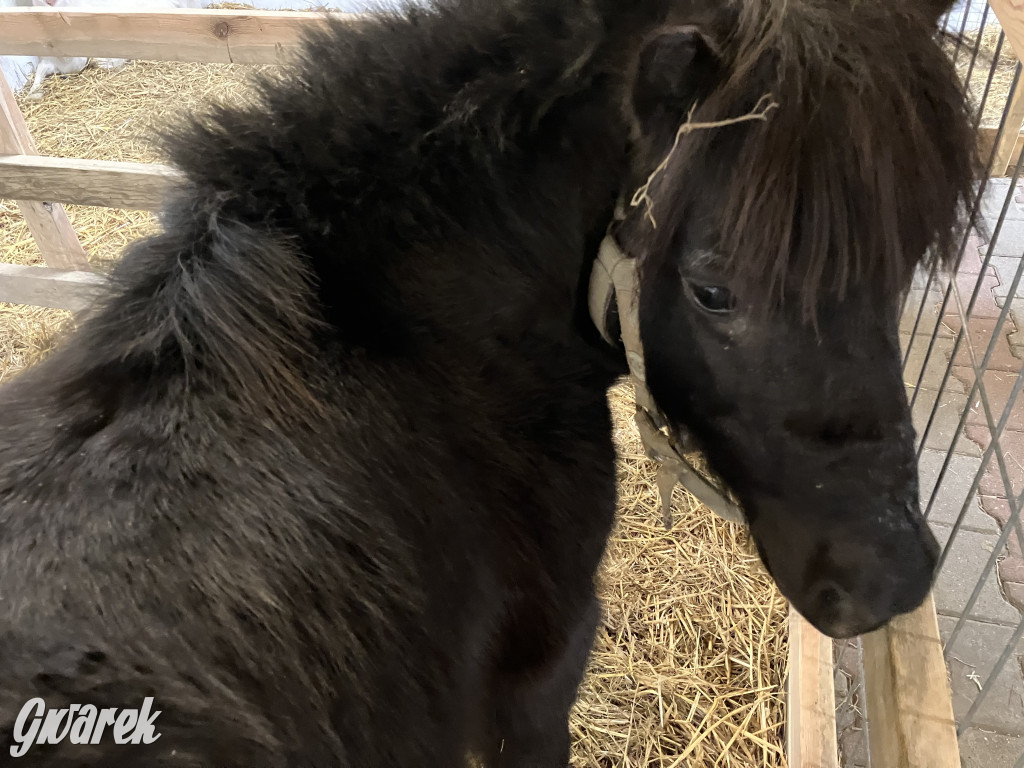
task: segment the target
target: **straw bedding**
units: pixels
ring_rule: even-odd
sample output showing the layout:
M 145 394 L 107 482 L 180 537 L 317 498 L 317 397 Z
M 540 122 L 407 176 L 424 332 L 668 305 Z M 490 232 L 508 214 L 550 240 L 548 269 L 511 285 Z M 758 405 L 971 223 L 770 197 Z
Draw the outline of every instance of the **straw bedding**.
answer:
M 658 768 L 743 768 L 784 766 L 784 683 L 787 670 L 786 604 L 758 562 L 745 530 L 719 520 L 678 488 L 675 493 L 675 528 L 669 533 L 662 528 L 652 462 L 646 459 L 633 423 L 631 390 L 625 383 L 611 392 L 619 454 L 620 514 L 599 578 L 599 591 L 606 611 L 572 721 L 573 766 L 591 768 L 651 766 Z M 147 129 L 178 109 L 187 109 L 206 97 L 243 98 L 247 66 L 135 62 L 114 73 L 90 67 L 81 74 L 47 80 L 44 100 L 20 102 L 41 153 L 72 157 L 145 161 L 159 160 L 144 137 Z M 66 312 L 0 303 L 0 383 L 52 347 L 56 333 L 71 322 Z M 118 255 L 125 244 L 156 227 L 153 218 L 144 212 L 68 206 L 69 217 L 99 270 Z M 40 263 L 39 255 L 13 202 L 0 200 L 0 259 L 9 263 Z
M 945 47 L 953 59 L 962 82 L 966 81 L 969 75 L 969 94 L 975 110 L 984 103 L 979 125 L 983 128 L 998 128 L 1012 86 L 1018 59 L 1008 40 L 1004 40 L 999 52 L 998 61 L 995 56 L 1002 30 L 991 12 L 978 42 L 978 30 L 965 32 L 959 44 L 953 40 L 946 41 Z M 976 50 L 978 55 L 971 67 Z M 1023 81 L 1019 87 L 1024 87 Z

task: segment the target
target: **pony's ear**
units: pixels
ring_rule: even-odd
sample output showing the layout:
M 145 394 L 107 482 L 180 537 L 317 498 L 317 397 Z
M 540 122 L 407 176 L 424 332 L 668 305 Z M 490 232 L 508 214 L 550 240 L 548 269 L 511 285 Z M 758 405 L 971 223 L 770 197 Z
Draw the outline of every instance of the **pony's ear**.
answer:
M 721 75 L 721 65 L 711 43 L 697 27 L 688 25 L 662 29 L 646 40 L 639 53 L 633 92 L 633 106 L 642 125 L 660 117 L 669 117 L 675 126 L 683 119 L 693 104 L 715 85 Z

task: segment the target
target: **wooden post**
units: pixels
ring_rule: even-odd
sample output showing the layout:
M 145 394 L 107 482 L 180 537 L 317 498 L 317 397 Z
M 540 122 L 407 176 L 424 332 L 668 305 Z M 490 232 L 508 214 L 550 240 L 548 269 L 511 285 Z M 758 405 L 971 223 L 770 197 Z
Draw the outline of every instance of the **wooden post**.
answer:
M 89 270 L 88 258 L 62 206 L 57 203 L 18 200 L 17 204 L 29 227 L 47 265 L 55 268 Z M 4 76 L 0 73 L 0 154 L 16 154 L 20 155 L 37 154 L 22 113 L 17 105 L 14 95 Z
M 951 695 L 933 600 L 930 594 L 923 605 L 913 612 L 893 619 L 888 625 L 862 637 L 869 745 L 872 768 L 957 768 L 961 767 Z
M 991 174 L 998 176 L 1006 175 L 1016 145 L 1024 124 L 1024 73 L 1021 74 L 1015 93 L 1006 108 L 1006 118 L 1002 136 L 997 146 Z M 1012 50 L 1024 62 L 1024 8 L 1019 7 L 1019 0 L 989 0 L 989 4 L 1001 25 Z
M 790 665 L 788 683 L 787 755 L 790 768 L 839 768 L 837 741 L 835 711 L 833 641 L 819 632 L 791 608 L 789 618 Z
M 1005 176 L 1014 158 L 1014 151 L 1024 125 L 1024 73 L 1023 71 L 1012 98 L 1007 106 L 1005 124 L 997 145 L 990 173 L 994 176 Z M 987 157 L 983 157 L 983 161 L 987 161 Z

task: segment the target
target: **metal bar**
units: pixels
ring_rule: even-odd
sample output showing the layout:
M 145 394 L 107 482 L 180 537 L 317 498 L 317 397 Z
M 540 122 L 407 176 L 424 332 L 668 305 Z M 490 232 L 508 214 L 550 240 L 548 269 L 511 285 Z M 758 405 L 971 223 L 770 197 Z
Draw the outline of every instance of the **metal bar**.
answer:
M 981 690 L 962 719 L 962 723 L 957 725 L 957 736 L 962 735 L 963 731 L 968 728 L 979 708 L 983 704 L 992 688 L 991 684 L 999 675 L 1014 652 L 1018 643 L 1024 635 L 1024 618 L 1022 618 L 1000 656 L 982 686 Z M 1021 758 L 1024 759 L 1024 753 Z
M 988 166 L 994 161 L 998 144 L 1005 128 L 1007 115 L 1004 110 L 991 151 Z M 980 209 L 988 179 L 987 174 L 979 184 L 972 209 L 972 213 L 977 213 Z M 970 237 L 970 230 L 966 229 L 955 262 L 954 273 L 958 268 Z M 1018 62 L 1008 97 L 1011 98 L 1019 85 L 1022 68 Z M 922 366 L 922 370 L 926 367 L 933 351 L 936 336 L 933 332 Z M 911 333 L 911 343 L 918 330 L 925 305 L 923 300 Z M 924 295 L 926 299 L 939 263 L 935 261 L 924 289 Z M 948 299 L 948 293 L 944 299 L 938 316 L 937 323 L 941 323 L 941 318 Z M 909 406 L 913 409 L 920 388 L 916 387 Z M 909 346 L 903 362 L 904 369 L 909 359 L 910 348 Z M 921 444 L 925 443 L 922 438 Z
M 961 343 L 966 337 L 970 353 L 974 348 L 968 332 L 969 320 L 984 281 L 985 273 L 991 262 L 998 236 L 1002 229 L 1009 206 L 1010 198 L 1009 193 L 1005 198 L 996 226 L 993 232 L 966 313 L 959 304 L 961 326 L 954 341 L 954 345 L 926 425 L 920 438 L 917 455 L 920 460 L 940 405 L 941 398 L 952 372 Z M 967 416 L 966 409 L 961 416 L 949 450 L 951 455 L 960 439 Z M 999 335 L 995 333 L 990 341 L 982 365 L 987 366 Z M 1024 166 L 1024 153 L 1022 153 L 1015 168 L 1013 179 L 1014 185 Z M 1008 310 L 1005 306 L 1000 315 L 996 330 L 1001 330 L 1005 323 L 1005 318 L 1008 314 Z M 947 288 L 947 298 L 956 285 L 956 273 L 954 273 Z M 1011 286 L 1011 293 L 1015 291 L 1020 279 L 1019 270 Z M 927 355 L 918 382 L 920 388 L 928 361 Z M 974 388 L 968 396 L 968 405 L 974 398 Z M 980 380 L 975 369 L 976 384 Z M 925 515 L 930 514 L 930 503 Z M 957 298 L 960 290 L 956 286 Z

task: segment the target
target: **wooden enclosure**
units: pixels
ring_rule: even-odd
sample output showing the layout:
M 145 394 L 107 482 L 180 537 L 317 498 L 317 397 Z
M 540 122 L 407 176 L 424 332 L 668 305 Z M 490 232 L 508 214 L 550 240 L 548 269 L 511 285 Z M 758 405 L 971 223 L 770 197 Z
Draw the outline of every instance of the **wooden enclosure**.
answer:
M 165 191 L 181 181 L 178 172 L 163 165 L 56 158 L 38 155 L 8 82 L 0 75 L 0 197 L 16 200 L 43 255 L 45 267 L 0 264 L 0 301 L 78 310 L 88 306 L 104 279 L 90 270 L 88 258 L 60 203 L 152 210 L 158 208 Z M 125 57 L 134 59 L 265 64 L 282 63 L 294 51 L 303 28 L 324 23 L 322 14 L 310 13 L 220 10 L 190 10 L 99 12 L 73 8 L 22 8 L 0 11 L 0 54 L 12 55 Z M 952 768 L 960 766 L 950 694 L 932 599 L 917 611 L 864 638 L 864 654 L 870 723 L 870 747 L 874 768 Z M 795 768 L 837 768 L 832 641 L 817 632 L 794 612 L 790 619 L 789 715 L 787 732 L 789 763 Z M 1024 85 L 1014 97 L 1003 134 L 980 135 L 981 150 L 996 148 L 998 173 L 1006 169 L 1024 141 L 1018 138 L 1024 125 Z M 990 0 L 1016 51 L 1024 51 L 1024 12 L 1013 8 L 1011 0 Z M 358 16 L 339 14 L 356 21 Z
M 0 300 L 75 310 L 87 306 L 103 279 L 90 271 L 88 259 L 60 203 L 156 210 L 165 191 L 180 178 L 175 170 L 156 164 L 67 159 L 39 156 L 8 83 L 0 76 L 0 197 L 16 200 L 43 257 L 46 267 L 0 264 Z M 323 23 L 323 14 L 284 12 L 175 9 L 160 11 L 93 11 L 82 8 L 32 8 L 0 9 L 0 55 L 75 56 L 102 56 L 154 60 L 224 63 L 274 64 L 283 62 L 296 49 L 303 29 Z M 339 14 L 356 21 L 358 14 Z

